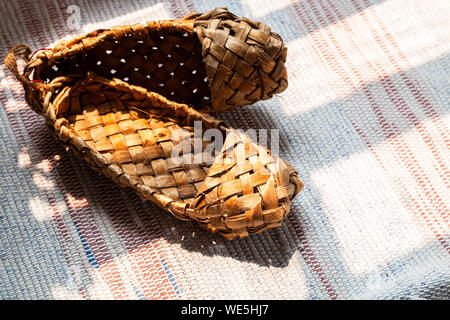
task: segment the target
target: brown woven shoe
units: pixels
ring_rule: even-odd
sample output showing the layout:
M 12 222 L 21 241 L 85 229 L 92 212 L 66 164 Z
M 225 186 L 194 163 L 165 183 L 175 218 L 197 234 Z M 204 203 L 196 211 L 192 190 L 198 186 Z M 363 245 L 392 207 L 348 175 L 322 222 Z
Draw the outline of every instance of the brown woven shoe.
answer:
M 220 111 L 266 99 L 286 88 L 287 84 L 285 67 L 286 49 L 280 37 L 263 24 L 236 17 L 222 7 L 205 14 L 192 13 L 183 19 L 151 22 L 145 26 L 137 25 L 98 30 L 73 40 L 59 43 L 54 49 L 40 51 L 30 59 L 31 50 L 25 45 L 15 46 L 5 59 L 5 63 L 24 85 L 27 102 L 33 110 L 45 116 L 51 132 L 80 158 L 86 160 L 93 169 L 101 172 L 121 186 L 133 188 L 143 199 L 151 200 L 180 219 L 196 221 L 203 229 L 220 234 L 228 239 L 247 236 L 279 225 L 290 208 L 290 201 L 303 187 L 294 168 L 245 136 L 204 112 Z M 224 140 L 222 148 L 210 153 L 210 139 L 204 138 L 203 133 L 214 128 Z M 19 56 L 27 63 L 22 74 L 18 71 L 16 60 Z M 200 137 L 196 136 L 194 126 L 196 121 L 202 124 Z
M 203 229 L 220 234 L 228 239 L 247 236 L 279 225 L 290 208 L 290 200 L 304 187 L 294 169 L 284 161 L 273 156 L 264 148 L 251 142 L 249 138 L 208 114 L 201 113 L 185 104 L 173 102 L 158 94 L 115 78 L 107 79 L 88 72 L 87 76 L 76 75 L 56 78 L 45 84 L 38 83 L 33 101 L 41 101 L 38 112 L 46 117 L 48 127 L 55 137 L 94 169 L 101 172 L 122 187 L 131 187 L 144 199 L 152 201 L 180 219 L 196 221 Z M 209 151 L 210 140 L 202 134 L 214 128 L 225 141 L 216 153 Z M 17 72 L 14 56 L 25 48 L 17 47 L 10 57 L 8 65 Z M 195 135 L 195 120 L 202 125 L 201 135 Z
M 184 103 L 202 112 L 221 112 L 234 107 L 247 105 L 262 100 L 271 98 L 274 94 L 282 92 L 288 86 L 285 65 L 287 50 L 280 36 L 263 23 L 237 17 L 225 8 L 218 8 L 204 14 L 192 13 L 182 19 L 149 22 L 145 25 L 138 24 L 97 30 L 69 41 L 62 41 L 52 49 L 37 52 L 27 64 L 22 81 L 36 87 L 42 84 L 48 84 L 58 77 L 77 73 L 85 75 L 89 70 L 106 78 L 119 78 L 134 85 L 138 85 L 180 103 Z M 27 99 L 36 110 L 40 111 L 37 92 L 27 87 Z M 31 52 L 23 46 L 24 53 L 27 59 Z

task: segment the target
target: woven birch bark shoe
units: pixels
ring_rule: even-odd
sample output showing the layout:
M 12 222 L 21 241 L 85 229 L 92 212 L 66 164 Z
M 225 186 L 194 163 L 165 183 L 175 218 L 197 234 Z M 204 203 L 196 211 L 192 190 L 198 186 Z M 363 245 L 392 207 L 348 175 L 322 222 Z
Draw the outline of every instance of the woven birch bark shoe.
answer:
M 209 114 L 201 113 L 190 107 L 167 99 L 159 94 L 116 78 L 108 79 L 88 72 L 87 76 L 77 75 L 58 77 L 36 89 L 37 99 L 41 104 L 31 106 L 45 116 L 48 127 L 58 140 L 97 171 L 101 172 L 120 186 L 133 188 L 142 199 L 150 200 L 180 219 L 196 221 L 201 227 L 211 232 L 218 233 L 228 239 L 247 236 L 280 225 L 284 216 L 289 213 L 291 199 L 304 187 L 294 168 L 284 161 L 272 155 L 263 147 L 254 143 L 242 133 L 229 127 Z M 211 142 L 205 132 L 213 130 L 214 134 L 225 141 L 220 148 L 210 148 Z M 201 125 L 200 134 L 195 134 L 196 123 Z
M 279 35 L 271 31 L 270 27 L 261 22 L 256 22 L 246 18 L 239 18 L 224 8 L 217 8 L 207 13 L 202 14 L 194 12 L 179 20 L 150 21 L 145 25 L 137 24 L 97 30 L 69 41 L 62 41 L 51 49 L 38 51 L 27 64 L 23 78 L 35 87 L 52 82 L 56 78 L 76 73 L 85 75 L 89 70 L 105 78 L 117 78 L 160 94 L 174 101 L 186 104 L 202 112 L 213 113 L 222 112 L 231 108 L 255 103 L 260 100 L 269 99 L 275 94 L 284 91 L 288 85 L 285 65 L 287 48 Z M 33 87 L 27 87 L 27 100 L 39 111 L 39 97 Z M 25 54 L 27 59 L 32 51 L 28 50 Z

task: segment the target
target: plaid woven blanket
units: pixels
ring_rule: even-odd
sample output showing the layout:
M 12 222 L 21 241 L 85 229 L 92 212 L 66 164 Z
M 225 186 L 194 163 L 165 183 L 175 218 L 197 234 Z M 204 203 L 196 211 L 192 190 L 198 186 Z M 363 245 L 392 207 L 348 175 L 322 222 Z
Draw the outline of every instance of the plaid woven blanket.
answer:
M 33 0 L 13 1 L 1 0 L 0 5 L 1 23 L 1 59 L 16 43 L 26 43 L 34 49 L 52 46 L 60 40 L 101 28 L 165 18 L 180 18 L 192 10 L 203 12 L 224 5 L 235 14 L 264 22 L 283 37 L 288 47 L 289 88 L 277 97 L 220 116 L 232 127 L 245 129 L 274 128 L 280 130 L 280 156 L 295 166 L 305 184 L 305 190 L 296 197 L 282 226 L 244 239 L 226 240 L 173 217 L 91 170 L 55 142 L 44 126 L 44 120 L 29 109 L 25 102 L 23 89 L 3 63 L 0 68 L 0 298 L 7 299 L 450 299 L 450 184 L 450 115 L 450 6 L 447 0 L 307 0 L 157 1 Z

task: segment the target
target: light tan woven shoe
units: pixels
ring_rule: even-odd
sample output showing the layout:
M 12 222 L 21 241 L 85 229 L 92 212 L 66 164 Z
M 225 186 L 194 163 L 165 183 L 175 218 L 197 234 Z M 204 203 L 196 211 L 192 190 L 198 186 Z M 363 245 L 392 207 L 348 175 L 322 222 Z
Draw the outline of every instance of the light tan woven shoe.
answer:
M 144 199 L 152 201 L 180 219 L 196 221 L 202 228 L 230 239 L 245 236 L 278 226 L 290 209 L 290 201 L 303 187 L 294 168 L 245 136 L 204 112 L 219 111 L 269 98 L 273 94 L 283 90 L 287 86 L 285 65 L 286 49 L 280 37 L 263 24 L 237 18 L 225 9 L 218 9 L 203 15 L 194 13 L 181 20 L 172 20 L 96 31 L 68 42 L 62 42 L 53 49 L 38 52 L 30 59 L 31 50 L 25 45 L 15 46 L 5 59 L 5 63 L 24 85 L 27 102 L 33 110 L 45 116 L 50 131 L 65 145 L 94 169 L 101 172 L 122 187 L 131 187 Z M 224 142 L 220 149 L 210 152 L 210 140 L 202 134 L 214 128 Z M 22 58 L 26 63 L 23 73 L 19 73 L 16 58 Z M 196 136 L 194 127 L 196 120 L 202 125 L 200 136 Z
M 209 115 L 200 113 L 189 106 L 171 101 L 159 94 L 151 92 L 141 87 L 131 85 L 119 79 L 108 79 L 89 73 L 86 78 L 59 77 L 49 83 L 50 88 L 59 87 L 59 93 L 52 99 L 52 92 L 44 88 L 40 92 L 43 102 L 41 114 L 45 115 L 49 129 L 59 140 L 94 169 L 101 172 L 122 187 L 131 187 L 144 199 L 152 201 L 180 219 L 196 221 L 203 228 L 232 240 L 236 236 L 243 237 L 280 225 L 283 218 L 289 212 L 291 199 L 302 189 L 303 185 L 294 169 L 284 161 L 273 156 L 264 148 L 251 142 L 249 138 Z M 224 139 L 223 147 L 215 153 L 209 152 L 208 147 L 211 142 L 202 135 L 209 129 L 216 129 Z M 202 125 L 202 134 L 194 136 L 194 126 L 196 120 Z M 208 160 L 214 158 L 212 164 Z
M 187 104 L 202 112 L 221 112 L 234 107 L 248 105 L 282 92 L 288 86 L 285 65 L 287 50 L 280 36 L 263 23 L 244 18 L 239 18 L 223 7 L 204 14 L 192 13 L 182 19 L 149 22 L 145 25 L 138 24 L 97 30 L 69 41 L 62 41 L 52 49 L 37 52 L 27 64 L 22 80 L 37 87 L 48 84 L 58 77 L 77 73 L 86 75 L 89 70 L 106 78 L 119 78 L 134 85 L 138 85 L 178 102 Z M 41 110 L 36 91 L 29 87 L 27 91 L 27 99 L 37 111 Z M 24 56 L 27 60 L 32 50 L 22 47 Z

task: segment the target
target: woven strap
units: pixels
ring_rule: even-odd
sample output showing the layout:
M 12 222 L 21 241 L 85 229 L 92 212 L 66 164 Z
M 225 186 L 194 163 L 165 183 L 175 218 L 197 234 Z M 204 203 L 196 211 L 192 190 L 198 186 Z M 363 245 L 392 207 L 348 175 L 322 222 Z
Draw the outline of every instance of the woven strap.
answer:
M 25 90 L 25 98 L 28 104 L 33 110 L 39 114 L 45 114 L 53 111 L 48 109 L 50 105 L 50 100 L 54 95 L 55 91 L 60 88 L 65 84 L 83 76 L 84 75 L 72 73 L 54 78 L 46 83 L 36 79 L 29 79 L 37 60 L 30 60 L 31 50 L 26 44 L 18 44 L 10 49 L 4 60 L 5 64 L 15 76 L 23 85 Z M 26 64 L 21 74 L 19 70 L 17 62 L 19 59 L 23 60 Z M 41 59 L 38 63 L 42 63 Z M 48 50 L 43 51 L 48 53 Z

